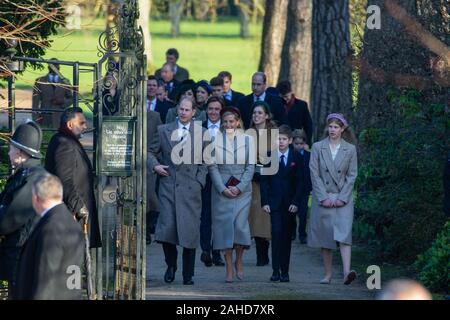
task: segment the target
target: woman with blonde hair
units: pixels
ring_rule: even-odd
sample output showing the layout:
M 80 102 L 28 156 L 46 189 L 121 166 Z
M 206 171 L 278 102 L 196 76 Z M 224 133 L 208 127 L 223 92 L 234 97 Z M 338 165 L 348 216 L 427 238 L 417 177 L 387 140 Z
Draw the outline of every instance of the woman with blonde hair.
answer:
M 310 167 L 312 186 L 312 203 L 308 237 L 308 246 L 321 248 L 322 255 L 325 271 L 325 276 L 319 283 L 324 284 L 329 284 L 332 277 L 332 251 L 339 247 L 343 265 L 344 284 L 349 285 L 356 277 L 356 271 L 350 270 L 351 254 L 353 213 L 354 207 L 352 193 L 357 174 L 357 156 L 355 144 L 356 140 L 347 121 L 342 114 L 334 113 L 327 116 L 326 138 L 313 144 L 309 167 Z
M 224 251 L 226 266 L 226 282 L 233 282 L 233 265 L 232 261 L 233 249 L 236 253 L 236 259 L 234 265 L 238 280 L 243 280 L 243 265 L 242 261 L 244 249 L 249 249 L 251 244 L 250 232 L 248 220 L 252 193 L 252 187 L 251 183 L 254 171 L 254 164 L 252 160 L 253 140 L 251 136 L 244 134 L 240 113 L 238 109 L 233 107 L 226 107 L 221 112 L 221 130 L 214 139 L 213 160 L 208 167 L 213 186 L 211 199 L 212 205 L 212 222 L 213 244 L 214 249 Z

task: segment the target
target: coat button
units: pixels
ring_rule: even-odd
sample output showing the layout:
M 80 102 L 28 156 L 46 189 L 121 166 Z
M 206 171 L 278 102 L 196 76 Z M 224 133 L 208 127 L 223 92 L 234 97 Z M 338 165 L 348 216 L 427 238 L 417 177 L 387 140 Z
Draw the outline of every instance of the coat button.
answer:
M 180 186 L 178 185 L 180 184 L 176 184 L 176 187 Z
M 326 168 L 326 172 L 329 172 L 328 168 L 327 170 Z
M 338 169 L 338 173 L 341 173 L 340 169 L 339 171 Z
M 329 183 L 327 180 L 326 182 L 327 186 Z

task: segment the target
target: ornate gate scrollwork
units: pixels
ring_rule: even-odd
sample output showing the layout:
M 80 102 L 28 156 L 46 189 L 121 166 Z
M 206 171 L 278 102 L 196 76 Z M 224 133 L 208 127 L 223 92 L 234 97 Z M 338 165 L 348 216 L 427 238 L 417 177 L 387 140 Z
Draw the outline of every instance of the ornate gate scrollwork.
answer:
M 98 134 L 96 138 L 98 187 L 98 207 L 102 217 L 101 221 L 103 240 L 103 245 L 97 279 L 97 292 L 102 293 L 101 298 L 108 299 L 145 299 L 145 216 L 146 194 L 146 122 L 145 109 L 146 87 L 146 66 L 142 30 L 137 27 L 138 7 L 136 0 L 126 0 L 119 8 L 113 25 L 100 35 L 98 45 L 99 52 L 98 75 L 99 83 L 97 87 L 97 105 L 95 119 Z

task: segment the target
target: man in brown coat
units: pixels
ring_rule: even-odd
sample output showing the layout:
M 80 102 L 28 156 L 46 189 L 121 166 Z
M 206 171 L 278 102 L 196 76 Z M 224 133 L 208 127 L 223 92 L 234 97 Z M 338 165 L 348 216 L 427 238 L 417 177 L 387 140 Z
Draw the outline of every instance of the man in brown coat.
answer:
M 49 64 L 49 73 L 46 75 L 37 79 L 33 88 L 32 103 L 32 109 L 35 110 L 41 109 L 50 110 L 60 110 L 61 112 L 54 112 L 48 113 L 44 111 L 42 113 L 34 112 L 33 115 L 33 119 L 44 127 L 48 127 L 56 129 L 59 127 L 59 122 L 62 110 L 71 105 L 73 100 L 72 89 L 70 82 L 59 72 L 59 64 Z

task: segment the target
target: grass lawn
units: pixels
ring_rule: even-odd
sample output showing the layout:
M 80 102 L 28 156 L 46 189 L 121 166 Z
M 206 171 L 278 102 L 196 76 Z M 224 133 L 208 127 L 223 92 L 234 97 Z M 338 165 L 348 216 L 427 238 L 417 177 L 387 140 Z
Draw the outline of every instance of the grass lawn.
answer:
M 209 79 L 216 75 L 219 71 L 228 70 L 233 74 L 233 88 L 246 93 L 250 92 L 251 74 L 257 70 L 260 53 L 260 37 L 262 25 L 251 25 L 251 38 L 243 40 L 239 36 L 239 24 L 237 20 L 229 20 L 215 23 L 186 21 L 181 23 L 181 36 L 175 39 L 170 37 L 170 23 L 166 21 L 151 21 L 150 28 L 152 35 L 152 47 L 155 65 L 160 66 L 165 60 L 165 52 L 170 46 L 178 49 L 180 53 L 179 64 L 189 69 L 191 76 L 194 80 Z M 54 42 L 51 48 L 47 50 L 45 58 L 56 58 L 62 60 L 76 61 L 93 63 L 98 61 L 98 37 L 104 29 L 105 22 L 101 19 L 94 20 L 83 20 L 81 30 L 73 31 L 62 29 L 58 36 L 53 37 Z M 36 78 L 46 73 L 46 70 L 28 70 L 17 80 L 16 87 L 22 89 L 31 88 Z M 81 92 L 87 93 L 91 90 L 92 80 L 92 74 L 82 74 L 80 80 Z M 72 71 L 70 67 L 61 66 L 61 72 L 71 80 Z

